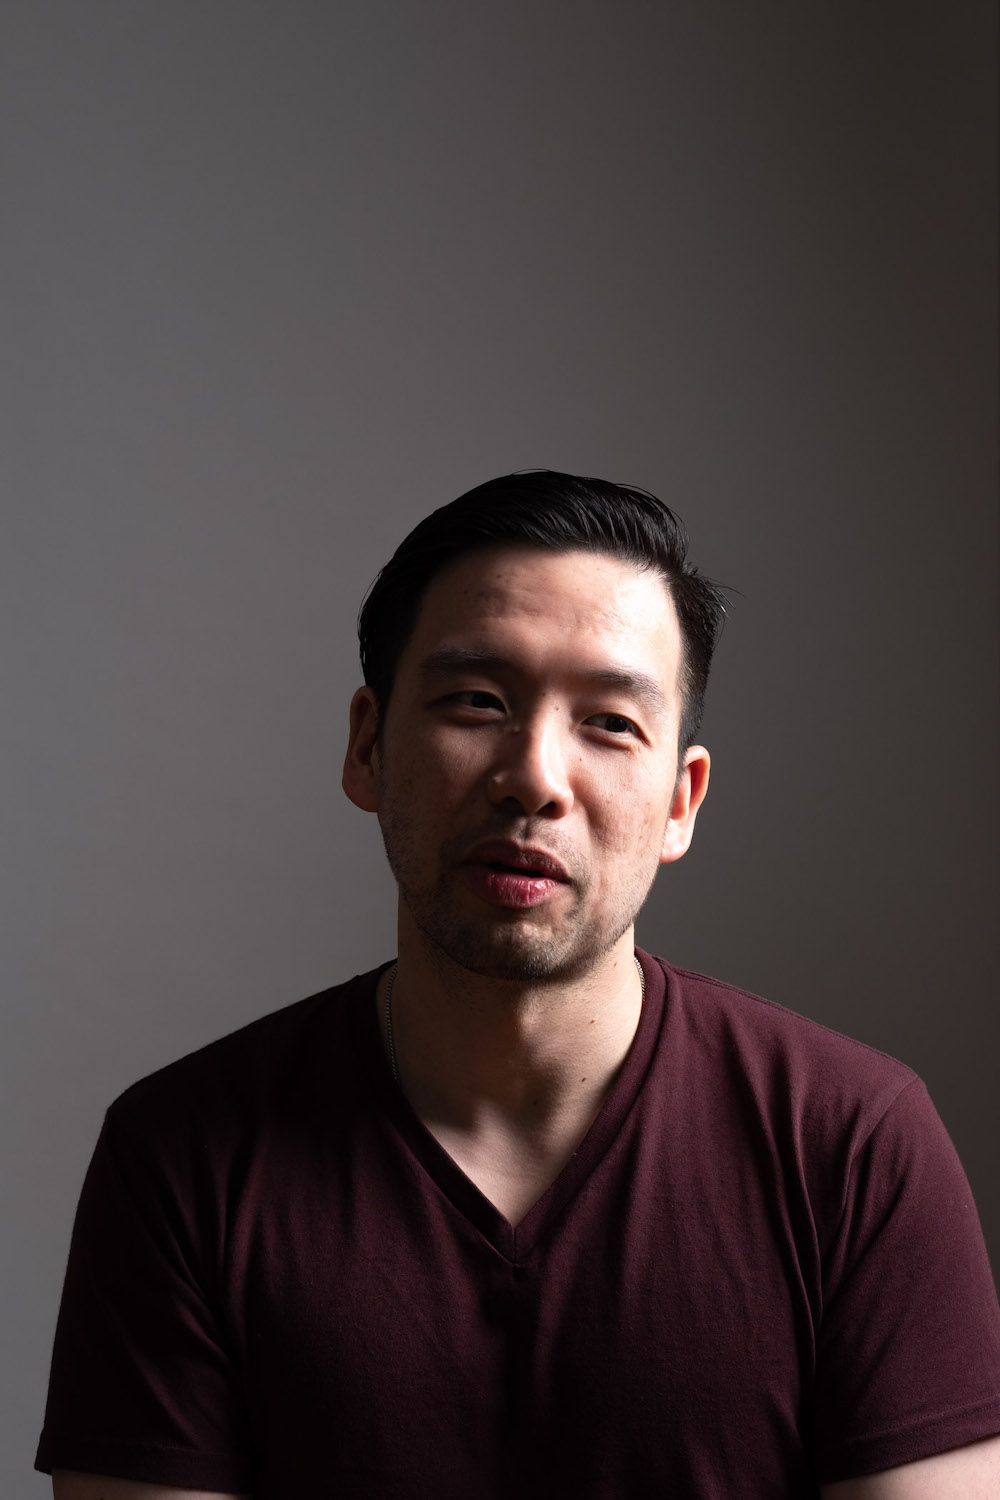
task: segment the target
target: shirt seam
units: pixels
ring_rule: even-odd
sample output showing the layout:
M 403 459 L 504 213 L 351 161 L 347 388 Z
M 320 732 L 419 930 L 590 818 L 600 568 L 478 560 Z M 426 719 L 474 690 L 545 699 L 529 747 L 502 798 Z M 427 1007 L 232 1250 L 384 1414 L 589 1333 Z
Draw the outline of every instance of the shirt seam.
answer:
M 233 1455 L 230 1450 L 208 1449 L 201 1445 L 194 1447 L 170 1443 L 142 1441 L 115 1436 L 106 1432 L 96 1433 L 80 1429 L 60 1428 L 52 1429 L 44 1428 L 40 1437 L 48 1444 L 79 1442 L 96 1445 L 104 1444 L 108 1447 L 136 1449 L 140 1451 L 161 1452 L 210 1459 L 220 1459 L 232 1465 Z
M 879 1058 L 887 1059 L 910 1075 L 908 1082 L 918 1080 L 919 1076 L 909 1065 L 887 1052 L 800 1012 L 791 1007 L 720 979 L 672 965 L 661 959 L 660 963 L 669 982 L 670 972 L 741 997 L 769 1010 L 776 1010 L 809 1028 L 815 1029 L 868 1052 Z

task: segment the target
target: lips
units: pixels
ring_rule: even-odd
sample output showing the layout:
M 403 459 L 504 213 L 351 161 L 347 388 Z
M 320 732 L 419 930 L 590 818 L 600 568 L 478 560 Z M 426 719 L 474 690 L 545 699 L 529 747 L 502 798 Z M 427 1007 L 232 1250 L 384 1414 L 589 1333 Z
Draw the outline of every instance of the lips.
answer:
M 564 866 L 555 857 L 543 850 L 509 841 L 483 841 L 475 846 L 463 860 L 460 869 L 462 881 L 481 899 L 493 907 L 511 910 L 522 910 L 541 906 L 556 898 L 569 882 L 569 876 Z
M 473 865 L 494 867 L 499 871 L 514 872 L 543 879 L 565 882 L 569 880 L 568 873 L 560 861 L 543 850 L 528 846 L 522 846 L 510 841 L 498 840 L 484 842 L 475 846 L 466 857 L 464 863 Z

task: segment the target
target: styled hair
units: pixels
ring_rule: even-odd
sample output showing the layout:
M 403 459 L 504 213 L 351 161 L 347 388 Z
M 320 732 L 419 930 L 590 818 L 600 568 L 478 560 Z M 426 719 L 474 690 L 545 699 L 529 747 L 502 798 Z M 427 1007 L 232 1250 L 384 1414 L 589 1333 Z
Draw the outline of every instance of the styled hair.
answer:
M 641 489 L 549 470 L 532 470 L 489 480 L 431 513 L 412 530 L 378 574 L 361 607 L 358 623 L 362 671 L 375 697 L 380 723 L 385 719 L 399 659 L 410 639 L 427 586 L 441 570 L 470 552 L 504 546 L 528 546 L 559 553 L 582 550 L 609 555 L 662 575 L 677 612 L 682 637 L 680 754 L 692 744 L 700 724 L 711 661 L 726 609 L 722 591 L 687 561 L 687 537 L 679 520 L 665 504 Z

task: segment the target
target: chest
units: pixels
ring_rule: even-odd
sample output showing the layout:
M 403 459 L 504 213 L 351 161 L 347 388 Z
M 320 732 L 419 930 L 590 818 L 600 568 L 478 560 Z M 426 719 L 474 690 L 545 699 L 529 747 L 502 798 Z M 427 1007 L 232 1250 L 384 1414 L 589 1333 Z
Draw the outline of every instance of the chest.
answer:
M 547 1130 L 518 1135 L 504 1131 L 482 1131 L 474 1135 L 436 1124 L 427 1126 L 430 1133 L 446 1155 L 507 1223 L 516 1227 L 554 1183 L 568 1164 L 586 1134 L 595 1112 L 589 1110 L 585 1118 L 563 1122 Z
M 290 1452 L 302 1455 L 301 1486 L 322 1452 L 362 1495 L 361 1474 L 420 1475 L 423 1491 L 442 1497 L 509 1493 L 518 1456 L 545 1490 L 595 1496 L 648 1494 L 651 1475 L 664 1489 L 685 1469 L 702 1475 L 692 1493 L 724 1496 L 727 1476 L 746 1467 L 774 1477 L 775 1493 L 809 1493 L 787 1486 L 806 1463 L 799 1428 L 812 1368 L 812 1315 L 801 1269 L 773 1201 L 734 1179 L 731 1191 L 691 1191 L 697 1165 L 680 1155 L 672 1161 L 640 1131 L 626 1135 L 597 1162 L 570 1160 L 551 1182 L 540 1176 L 517 1226 L 519 1203 L 505 1196 L 506 1170 L 476 1186 L 452 1158 L 427 1146 L 424 1159 L 389 1138 L 343 1141 L 305 1176 L 290 1177 L 279 1157 L 260 1161 L 240 1204 L 226 1292 L 255 1431 L 261 1435 L 262 1476 Z

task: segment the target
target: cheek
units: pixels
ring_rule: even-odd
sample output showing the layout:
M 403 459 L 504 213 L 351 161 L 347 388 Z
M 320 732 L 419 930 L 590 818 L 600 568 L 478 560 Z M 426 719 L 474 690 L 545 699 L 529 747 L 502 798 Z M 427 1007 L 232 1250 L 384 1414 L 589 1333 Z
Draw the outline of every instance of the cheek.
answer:
M 465 798 L 485 777 L 488 771 L 488 758 L 483 743 L 470 741 L 468 736 L 452 736 L 443 733 L 421 741 L 415 737 L 408 743 L 400 742 L 394 746 L 384 793 L 394 807 L 411 820 L 433 821 L 436 812 Z
M 629 853 L 639 864 L 644 864 L 648 861 L 654 864 L 658 863 L 662 849 L 666 827 L 662 806 L 658 803 L 651 800 L 644 803 L 631 831 Z
M 634 855 L 654 844 L 658 858 L 669 815 L 665 799 L 646 776 L 619 774 L 605 774 L 591 783 L 590 792 L 599 822 L 602 844 L 611 852 Z

